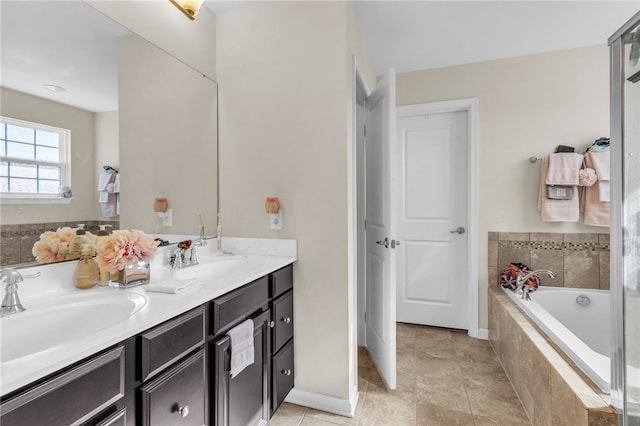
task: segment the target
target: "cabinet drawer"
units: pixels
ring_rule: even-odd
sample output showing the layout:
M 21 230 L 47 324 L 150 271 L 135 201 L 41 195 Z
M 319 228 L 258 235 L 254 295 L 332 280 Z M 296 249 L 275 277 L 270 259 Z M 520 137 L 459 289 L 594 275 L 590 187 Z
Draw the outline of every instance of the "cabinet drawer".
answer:
M 273 303 L 273 316 L 274 326 L 272 330 L 273 335 L 273 345 L 272 350 L 275 354 L 293 335 L 293 291 L 289 291 L 277 299 Z
M 204 350 L 201 350 L 140 388 L 142 399 L 142 425 L 186 425 L 201 426 L 206 423 L 206 409 L 207 405 L 205 389 L 206 385 L 206 365 L 204 355 Z
M 2 403 L 0 407 L 0 422 L 1 426 L 24 425 L 77 425 L 88 420 L 124 396 L 124 367 L 125 353 L 123 347 L 118 347 L 108 351 Z
M 205 320 L 204 307 L 200 307 L 169 321 L 146 332 L 141 335 L 141 381 L 145 381 L 185 355 L 205 343 Z
M 271 274 L 271 297 L 274 298 L 294 287 L 293 286 L 293 265 L 289 265 Z
M 262 307 L 267 305 L 269 297 L 269 281 L 267 275 L 255 281 L 216 299 L 212 303 L 212 308 L 211 313 L 212 319 L 211 334 L 216 335 L 223 333 Z
M 294 353 L 293 340 L 291 340 L 273 357 L 272 382 L 272 413 L 276 411 L 294 385 Z
M 126 426 L 126 408 L 121 410 L 108 417 L 102 421 L 96 424 L 96 426 Z

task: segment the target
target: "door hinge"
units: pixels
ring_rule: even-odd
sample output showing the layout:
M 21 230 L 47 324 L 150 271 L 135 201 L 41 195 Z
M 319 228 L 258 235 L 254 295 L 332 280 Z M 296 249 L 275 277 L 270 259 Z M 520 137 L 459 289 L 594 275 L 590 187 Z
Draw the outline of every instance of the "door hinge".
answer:
M 364 228 L 366 231 L 367 227 L 366 218 L 364 221 Z
M 366 137 L 366 124 L 363 128 L 364 134 L 365 139 Z

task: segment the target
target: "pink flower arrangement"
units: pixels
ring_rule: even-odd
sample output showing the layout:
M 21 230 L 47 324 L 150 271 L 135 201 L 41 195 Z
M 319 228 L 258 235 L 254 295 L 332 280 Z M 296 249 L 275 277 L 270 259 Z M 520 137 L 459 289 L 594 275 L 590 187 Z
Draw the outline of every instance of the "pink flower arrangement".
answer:
M 117 230 L 108 236 L 98 241 L 97 248 L 97 260 L 100 267 L 105 268 L 111 272 L 122 270 L 127 266 L 141 260 L 149 263 L 158 246 L 159 242 L 155 241 L 153 237 L 139 230 Z
M 38 263 L 51 263 L 63 260 L 60 251 L 62 243 L 70 244 L 76 235 L 76 230 L 69 227 L 63 227 L 58 229 L 55 231 L 47 231 L 40 235 L 40 240 L 35 243 L 32 249 L 32 253 Z M 95 243 L 96 236 L 86 231 L 86 236 Z

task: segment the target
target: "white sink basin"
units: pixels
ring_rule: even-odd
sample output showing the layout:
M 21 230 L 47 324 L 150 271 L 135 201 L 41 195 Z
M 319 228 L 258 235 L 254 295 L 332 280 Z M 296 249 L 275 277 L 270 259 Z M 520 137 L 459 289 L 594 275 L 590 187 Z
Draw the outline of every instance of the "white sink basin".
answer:
M 4 366 L 9 363 L 29 358 L 61 346 L 72 344 L 76 341 L 125 320 L 145 307 L 147 303 L 147 297 L 138 293 L 106 292 L 98 290 L 89 294 L 74 294 L 56 298 L 55 305 L 51 305 L 50 298 L 46 297 L 27 298 L 22 301 L 26 311 L 0 318 L 0 363 Z

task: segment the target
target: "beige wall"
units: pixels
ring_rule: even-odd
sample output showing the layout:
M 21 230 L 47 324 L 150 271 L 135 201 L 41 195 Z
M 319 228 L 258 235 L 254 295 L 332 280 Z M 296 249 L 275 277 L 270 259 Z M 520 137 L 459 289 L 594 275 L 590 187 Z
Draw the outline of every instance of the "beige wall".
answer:
M 397 78 L 397 105 L 405 105 L 473 97 L 479 98 L 479 174 L 478 178 L 479 230 L 478 249 L 479 253 L 480 327 L 487 327 L 487 231 L 548 232 L 564 233 L 583 232 L 607 232 L 607 228 L 588 227 L 578 223 L 543 223 L 537 211 L 537 186 L 540 163 L 530 164 L 529 156 L 542 156 L 553 151 L 557 145 L 562 144 L 584 149 L 599 137 L 609 135 L 609 93 L 608 48 L 603 45 L 473 64 L 401 74 Z
M 217 207 L 217 85 L 140 37 L 132 36 L 120 39 L 119 50 L 119 127 L 121 227 L 141 229 L 150 232 L 189 234 L 197 235 L 198 229 L 200 212 L 206 229 L 210 234 L 215 232 Z M 173 213 L 173 227 L 161 227 L 159 217 L 153 212 L 153 202 L 156 197 L 167 198 Z
M 149 41 L 203 74 L 215 80 L 216 76 L 216 62 L 215 43 L 216 23 L 215 16 L 204 4 L 194 22 L 186 17 L 168 1 L 138 1 L 130 0 L 120 1 L 84 0 L 90 5 L 135 33 Z
M 296 388 L 305 391 L 348 400 L 355 385 L 351 383 L 354 319 L 350 307 L 353 302 L 352 286 L 349 277 L 349 182 L 352 111 L 351 53 L 365 54 L 363 44 L 356 36 L 353 15 L 345 2 L 275 2 L 226 13 L 217 17 L 218 76 L 220 84 L 220 156 L 223 160 L 220 168 L 222 222 L 228 235 L 286 238 L 297 238 L 299 259 L 295 266 L 295 312 Z M 279 196 L 284 213 L 284 230 L 270 231 L 264 204 L 265 196 Z M 361 58 L 360 62 L 368 68 L 368 60 Z
M 45 209 L 40 205 L 19 204 L 21 205 L 1 204 L 1 224 L 10 224 L 59 222 L 100 218 L 94 169 L 94 113 L 5 88 L 1 88 L 1 97 L 0 112 L 3 116 L 71 130 L 71 186 L 74 198 L 70 204 L 47 204 Z

